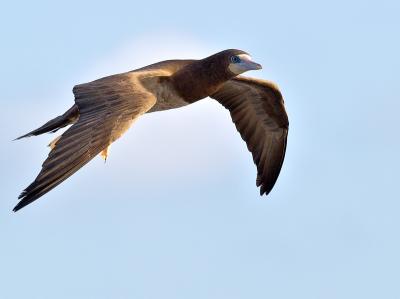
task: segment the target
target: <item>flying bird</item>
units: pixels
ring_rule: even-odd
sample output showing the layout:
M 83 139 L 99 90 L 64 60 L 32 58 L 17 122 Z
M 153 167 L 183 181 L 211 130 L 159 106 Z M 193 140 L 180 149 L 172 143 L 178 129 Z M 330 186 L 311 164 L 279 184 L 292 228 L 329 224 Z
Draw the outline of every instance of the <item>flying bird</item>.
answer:
M 186 106 L 207 97 L 213 98 L 229 110 L 232 120 L 252 155 L 257 169 L 256 185 L 260 188 L 260 195 L 267 194 L 271 191 L 279 175 L 285 155 L 289 123 L 281 93 L 275 84 L 268 81 L 240 76 L 245 71 L 262 69 L 261 65 L 253 61 L 248 53 L 230 48 L 200 60 L 167 60 L 128 72 L 109 76 L 87 83 L 76 85 L 73 89 L 75 104 L 63 114 L 49 121 L 39 128 L 16 139 L 57 131 L 66 126 L 70 126 L 65 132 L 50 143 L 51 150 L 35 180 L 19 196 L 20 201 L 12 211 L 17 211 L 39 198 L 54 188 L 73 174 L 97 155 L 107 158 L 109 146 L 120 137 L 143 114 Z

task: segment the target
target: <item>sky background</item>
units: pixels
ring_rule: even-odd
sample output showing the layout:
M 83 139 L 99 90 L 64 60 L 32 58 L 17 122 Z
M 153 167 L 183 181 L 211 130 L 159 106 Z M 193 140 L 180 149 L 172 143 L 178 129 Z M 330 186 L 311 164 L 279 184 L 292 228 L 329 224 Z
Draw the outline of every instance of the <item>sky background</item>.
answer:
M 0 5 L 1 66 L 0 171 L 2 190 L 0 204 L 0 298 L 164 298 L 200 299 L 279 298 L 400 298 L 399 180 L 400 158 L 399 120 L 400 98 L 400 1 L 388 1 L 186 1 L 116 1 L 96 1 L 3 1 Z M 275 81 L 284 95 L 290 122 L 287 156 L 278 182 L 268 198 L 260 198 L 255 184 L 256 170 L 251 157 L 224 108 L 210 99 L 173 111 L 157 113 L 143 117 L 112 147 L 106 164 L 98 157 L 61 185 L 33 204 L 16 213 L 11 213 L 20 191 L 34 179 L 48 153 L 47 145 L 54 136 L 47 135 L 15 142 L 10 141 L 65 111 L 73 104 L 72 85 L 172 58 L 201 58 L 227 48 L 238 48 L 249 52 L 264 68 L 248 75 Z

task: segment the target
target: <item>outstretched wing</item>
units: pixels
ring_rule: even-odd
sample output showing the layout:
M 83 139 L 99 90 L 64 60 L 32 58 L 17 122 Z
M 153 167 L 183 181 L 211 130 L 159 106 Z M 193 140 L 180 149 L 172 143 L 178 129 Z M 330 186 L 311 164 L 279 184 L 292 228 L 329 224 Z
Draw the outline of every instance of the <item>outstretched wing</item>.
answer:
M 75 86 L 73 90 L 75 97 L 75 102 L 79 109 L 79 120 L 62 134 L 42 166 L 41 170 L 35 181 L 24 190 L 19 197 L 20 201 L 13 210 L 16 211 L 29 204 L 55 187 L 73 174 L 123 134 L 130 126 L 133 120 L 150 109 L 155 104 L 156 97 L 142 86 L 134 73 L 125 73 L 104 78 L 88 83 Z
M 287 115 L 284 106 L 284 102 L 281 94 L 277 87 L 272 83 L 267 81 L 244 77 L 237 77 L 226 82 L 216 93 L 210 96 L 215 99 L 229 110 L 233 121 L 243 140 L 246 142 L 248 149 L 252 154 L 254 162 L 257 167 L 257 177 L 256 184 L 260 189 L 260 195 L 267 194 L 271 191 L 279 175 L 283 162 L 285 154 L 289 124 Z

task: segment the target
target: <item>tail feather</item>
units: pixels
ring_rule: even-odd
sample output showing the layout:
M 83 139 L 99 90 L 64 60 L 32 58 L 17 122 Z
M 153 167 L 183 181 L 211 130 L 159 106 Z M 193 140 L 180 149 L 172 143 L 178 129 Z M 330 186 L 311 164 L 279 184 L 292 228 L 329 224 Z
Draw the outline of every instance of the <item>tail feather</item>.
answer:
M 42 126 L 30 132 L 15 139 L 16 140 L 32 136 L 36 136 L 41 134 L 50 132 L 53 133 L 62 128 L 70 124 L 71 124 L 75 123 L 79 116 L 79 111 L 78 107 L 75 105 L 68 110 L 63 114 L 49 121 Z

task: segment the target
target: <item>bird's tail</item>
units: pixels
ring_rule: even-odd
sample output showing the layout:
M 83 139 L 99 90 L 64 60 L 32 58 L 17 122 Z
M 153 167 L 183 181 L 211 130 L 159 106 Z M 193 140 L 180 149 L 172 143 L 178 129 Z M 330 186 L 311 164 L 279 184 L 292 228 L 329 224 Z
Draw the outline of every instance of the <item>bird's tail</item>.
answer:
M 30 132 L 15 139 L 16 140 L 21 139 L 26 137 L 35 136 L 45 133 L 50 132 L 52 133 L 70 124 L 72 124 L 76 122 L 79 116 L 79 110 L 77 106 L 73 105 L 72 107 L 63 114 L 49 121 L 42 126 Z

